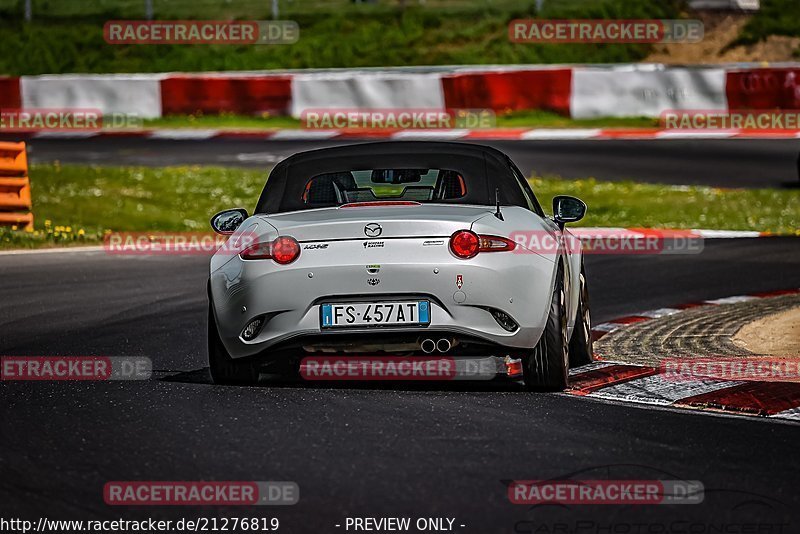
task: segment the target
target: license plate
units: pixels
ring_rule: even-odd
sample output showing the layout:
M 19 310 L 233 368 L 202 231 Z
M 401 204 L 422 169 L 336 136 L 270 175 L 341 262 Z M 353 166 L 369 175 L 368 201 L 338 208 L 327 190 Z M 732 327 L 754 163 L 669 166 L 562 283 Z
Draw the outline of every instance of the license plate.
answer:
M 430 323 L 430 305 L 428 301 L 404 301 L 402 302 L 384 302 L 325 304 L 321 304 L 321 328 L 329 328 L 400 325 L 426 325 Z

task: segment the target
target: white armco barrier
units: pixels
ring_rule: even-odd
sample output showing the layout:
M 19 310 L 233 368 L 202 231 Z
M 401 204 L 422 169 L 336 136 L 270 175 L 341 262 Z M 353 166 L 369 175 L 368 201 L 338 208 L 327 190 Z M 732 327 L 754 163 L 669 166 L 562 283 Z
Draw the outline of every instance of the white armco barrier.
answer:
M 345 72 L 330 73 L 296 74 L 292 80 L 291 114 L 298 118 L 304 110 L 339 109 L 444 109 L 444 98 L 440 74 L 394 73 L 377 73 Z
M 637 116 L 656 117 L 669 110 L 727 110 L 727 100 L 725 94 L 726 73 L 724 68 L 695 68 L 665 67 L 661 65 L 631 65 L 611 68 L 605 67 L 574 67 L 572 74 L 572 88 L 570 104 L 571 118 L 619 117 L 633 117 Z
M 161 98 L 160 81 L 165 75 L 130 74 L 132 75 L 82 75 L 30 76 L 22 77 L 19 84 L 23 109 L 86 109 L 99 110 L 104 114 L 130 114 L 142 118 L 156 118 L 161 116 Z

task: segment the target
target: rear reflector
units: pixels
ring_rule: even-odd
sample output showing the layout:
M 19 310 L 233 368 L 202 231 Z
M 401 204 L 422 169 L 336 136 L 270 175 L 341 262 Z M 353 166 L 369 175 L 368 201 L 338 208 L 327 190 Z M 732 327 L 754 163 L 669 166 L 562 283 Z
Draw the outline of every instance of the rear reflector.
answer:
M 518 325 L 509 315 L 502 311 L 495 309 L 490 309 L 491 313 L 495 320 L 501 327 L 507 331 L 512 332 L 518 329 Z
M 522 359 L 513 359 L 507 355 L 504 360 L 504 364 L 506 369 L 506 375 L 510 377 L 515 377 L 523 375 Z
M 245 328 L 242 332 L 241 337 L 247 341 L 254 339 L 260 331 L 263 321 L 263 317 L 259 317 L 250 322 Z

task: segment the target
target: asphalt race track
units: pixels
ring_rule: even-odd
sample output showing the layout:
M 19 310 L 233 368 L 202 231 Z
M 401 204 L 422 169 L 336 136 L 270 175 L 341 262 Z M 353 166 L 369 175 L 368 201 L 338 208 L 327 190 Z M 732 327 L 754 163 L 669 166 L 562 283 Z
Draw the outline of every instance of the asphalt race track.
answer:
M 313 387 L 302 384 L 242 388 L 211 385 L 207 375 L 205 349 L 207 257 L 119 257 L 97 252 L 0 254 L 0 355 L 91 355 L 151 357 L 156 372 L 149 381 L 96 383 L 4 382 L 0 386 L 0 502 L 17 517 L 63 519 L 242 517 L 278 516 L 283 532 L 344 532 L 345 517 L 451 517 L 457 532 L 617 533 L 744 532 L 755 523 L 760 532 L 800 532 L 800 512 L 795 459 L 800 426 L 788 422 L 629 406 L 559 394 L 527 394 L 513 384 L 390 385 Z M 781 187 L 797 183 L 798 140 L 662 141 L 499 141 L 491 143 L 509 154 L 526 171 L 565 176 L 738 187 Z M 708 241 L 702 254 L 678 256 L 588 256 L 587 261 L 595 324 L 644 310 L 695 300 L 800 287 L 800 240 L 791 237 Z M 267 168 L 295 151 L 337 143 L 303 141 L 96 139 L 74 140 L 32 139 L 31 160 L 120 165 L 218 164 Z M 285 480 L 299 483 L 301 500 L 296 506 L 218 509 L 108 507 L 103 500 L 104 483 L 130 480 Z M 567 478 L 577 473 L 583 478 L 700 480 L 705 486 L 705 501 L 699 505 L 530 507 L 510 504 L 504 481 Z
M 800 429 L 792 423 L 617 405 L 559 394 L 526 394 L 512 384 L 404 385 L 313 387 L 303 385 L 232 387 L 210 385 L 205 368 L 205 333 L 207 257 L 123 257 L 65 251 L 56 253 L 0 255 L 0 353 L 7 355 L 69 355 L 150 356 L 157 372 L 150 381 L 97 383 L 3 383 L 0 387 L 0 502 L 16 516 L 83 519 L 275 516 L 285 532 L 342 532 L 346 516 L 453 517 L 457 533 L 568 532 L 638 532 L 714 532 L 713 526 L 759 524 L 762 532 L 798 532 L 800 517 L 795 460 Z M 800 286 L 800 240 L 785 238 L 707 241 L 703 254 L 692 256 L 587 256 L 595 322 L 685 301 Z M 116 480 L 291 480 L 300 484 L 300 501 L 296 506 L 236 509 L 116 508 L 103 504 L 103 483 Z M 584 478 L 700 480 L 705 486 L 705 502 L 696 505 L 531 507 L 509 504 L 503 480 L 565 478 L 579 471 Z
M 628 180 L 687 185 L 709 185 L 719 187 L 797 187 L 800 183 L 798 176 L 798 155 L 800 151 L 800 139 L 732 139 L 722 140 L 700 139 L 696 140 L 641 140 L 475 141 L 494 146 L 510 155 L 524 172 L 575 178 L 595 177 L 604 180 Z M 110 165 L 144 165 L 157 166 L 187 164 L 207 164 L 269 168 L 276 162 L 298 151 L 353 142 L 344 140 L 339 141 L 218 139 L 187 140 L 110 137 L 79 139 L 61 139 L 54 137 L 31 139 L 29 143 L 32 162 L 54 161 Z

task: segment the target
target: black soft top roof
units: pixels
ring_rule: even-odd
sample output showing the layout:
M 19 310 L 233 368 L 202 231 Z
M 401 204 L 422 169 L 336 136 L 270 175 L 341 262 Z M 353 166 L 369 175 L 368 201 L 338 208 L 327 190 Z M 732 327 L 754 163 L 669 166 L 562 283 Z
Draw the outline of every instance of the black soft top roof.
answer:
M 307 208 L 302 199 L 303 192 L 309 180 L 313 177 L 322 174 L 361 170 L 415 168 L 456 170 L 467 182 L 467 195 L 458 201 L 464 204 L 495 205 L 495 189 L 500 189 L 500 200 L 503 205 L 528 206 L 511 168 L 508 157 L 498 150 L 482 145 L 448 142 L 404 141 L 388 142 L 365 143 L 326 148 L 297 153 L 277 164 L 270 174 L 256 207 L 256 213 L 276 213 L 299 210 Z

